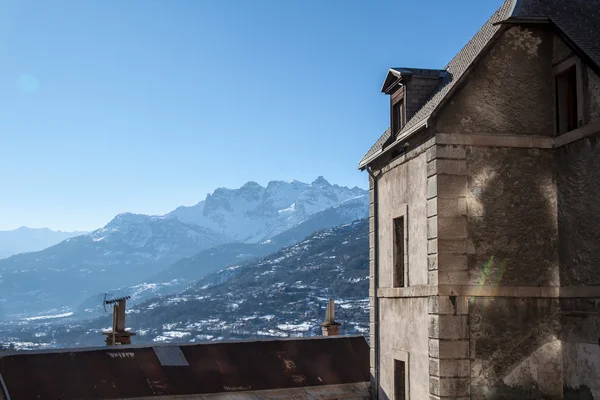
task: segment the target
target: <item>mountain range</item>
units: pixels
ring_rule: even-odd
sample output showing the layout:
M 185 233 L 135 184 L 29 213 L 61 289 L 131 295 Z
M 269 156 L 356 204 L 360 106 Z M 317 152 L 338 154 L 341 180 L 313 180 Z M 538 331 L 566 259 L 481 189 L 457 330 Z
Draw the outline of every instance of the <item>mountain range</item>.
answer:
M 206 228 L 184 224 L 176 219 L 130 214 L 120 214 L 103 228 L 88 234 L 68 239 L 54 246 L 38 252 L 19 254 L 0 261 L 0 299 L 4 313 L 15 316 L 43 311 L 61 311 L 82 301 L 90 295 L 113 287 L 119 283 L 129 284 L 156 273 L 181 258 L 190 256 L 204 249 L 228 242 L 228 238 Z
M 330 297 L 336 300 L 336 321 L 340 322 L 342 334 L 366 334 L 369 328 L 368 279 L 368 219 L 363 220 L 316 232 L 292 246 L 285 247 L 266 256 L 246 260 L 208 274 L 178 293 L 150 299 L 128 308 L 126 326 L 137 333 L 134 343 L 238 339 L 261 337 L 319 335 L 325 307 Z M 15 343 L 20 348 L 103 345 L 102 331 L 111 325 L 110 313 L 106 313 L 104 317 L 88 321 L 64 320 L 58 321 L 50 319 L 43 323 L 18 323 L 0 325 L 0 341 Z
M 227 243 L 206 249 L 190 257 L 181 259 L 155 275 L 133 285 L 126 285 L 110 291 L 112 296 L 131 296 L 130 304 L 136 304 L 147 299 L 179 292 L 194 282 L 213 272 L 237 263 L 271 254 L 287 246 L 294 245 L 317 231 L 335 227 L 365 218 L 368 214 L 368 200 L 366 195 L 346 201 L 339 205 L 314 214 L 299 224 L 261 243 Z M 94 315 L 102 311 L 99 300 L 102 294 L 98 293 L 81 304 L 78 310 L 88 315 Z
M 192 207 L 181 207 L 164 216 L 120 214 L 104 227 L 90 233 L 71 238 L 41 251 L 15 255 L 0 261 L 0 316 L 10 319 L 37 316 L 50 313 L 58 314 L 86 310 L 85 304 L 91 301 L 96 304 L 102 293 L 116 293 L 120 288 L 134 293 L 140 302 L 149 296 L 180 291 L 193 281 L 229 264 L 234 256 L 239 261 L 261 256 L 295 243 L 315 231 L 365 217 L 368 209 L 368 194 L 365 190 L 332 185 L 320 176 L 312 183 L 273 181 L 265 188 L 251 181 L 238 189 L 217 189 L 203 201 Z M 318 217 L 310 218 L 322 212 Z
M 0 259 L 21 253 L 39 251 L 59 243 L 66 239 L 84 234 L 86 232 L 70 232 L 54 231 L 47 228 L 36 229 L 23 226 L 17 229 L 6 231 L 0 231 Z
M 200 225 L 225 235 L 237 242 L 254 243 L 266 240 L 294 226 L 314 214 L 353 198 L 364 196 L 367 192 L 357 187 L 349 188 L 331 184 L 321 176 L 309 184 L 297 181 L 286 182 L 282 181 L 270 181 L 265 188 L 255 182 L 249 182 L 235 190 L 220 188 L 208 195 L 206 199 L 191 207 L 180 207 L 168 214 L 167 217 L 174 217 L 185 223 Z

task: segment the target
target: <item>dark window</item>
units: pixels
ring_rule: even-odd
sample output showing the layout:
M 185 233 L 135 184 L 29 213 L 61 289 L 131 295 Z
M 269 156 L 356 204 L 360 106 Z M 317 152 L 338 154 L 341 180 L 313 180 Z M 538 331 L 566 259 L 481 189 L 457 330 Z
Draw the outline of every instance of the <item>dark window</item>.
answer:
M 404 103 L 402 99 L 393 105 L 392 112 L 392 120 L 393 134 L 396 134 L 400 132 L 404 125 Z
M 405 384 L 406 380 L 405 361 L 394 360 L 394 400 L 406 400 L 406 386 Z
M 575 129 L 578 127 L 577 98 L 577 79 L 576 66 L 573 66 L 563 73 L 556 75 L 555 80 L 556 106 L 557 128 L 557 132 L 559 135 Z
M 400 217 L 395 219 L 394 220 L 394 247 L 393 251 L 394 257 L 393 286 L 396 287 L 404 287 L 405 258 L 405 242 L 404 223 L 405 225 L 404 217 Z

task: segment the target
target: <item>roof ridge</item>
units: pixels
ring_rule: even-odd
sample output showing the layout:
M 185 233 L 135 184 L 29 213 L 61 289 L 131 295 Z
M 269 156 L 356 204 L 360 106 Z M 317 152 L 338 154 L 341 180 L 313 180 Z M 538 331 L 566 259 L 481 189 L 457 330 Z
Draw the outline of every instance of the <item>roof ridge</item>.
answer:
M 81 347 L 70 347 L 50 348 L 31 350 L 8 351 L 0 352 L 0 358 L 13 356 L 56 353 L 90 352 L 97 351 L 111 351 L 141 349 L 159 347 L 182 347 L 206 345 L 224 345 L 246 343 L 275 342 L 283 341 L 288 342 L 297 341 L 320 340 L 338 340 L 352 338 L 364 338 L 364 335 L 355 334 L 353 335 L 323 336 L 274 337 L 267 337 L 232 340 L 218 340 L 212 341 L 208 340 L 192 342 L 147 343 L 142 343 L 126 345 L 110 346 L 105 345 Z

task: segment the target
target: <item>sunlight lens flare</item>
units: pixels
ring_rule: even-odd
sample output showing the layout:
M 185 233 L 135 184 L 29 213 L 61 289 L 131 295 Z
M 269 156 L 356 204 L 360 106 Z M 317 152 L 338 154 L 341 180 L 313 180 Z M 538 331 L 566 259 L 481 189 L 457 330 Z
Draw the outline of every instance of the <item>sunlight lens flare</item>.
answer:
M 476 283 L 481 289 L 484 285 L 493 286 L 497 286 L 501 284 L 503 275 L 504 275 L 506 268 L 506 260 L 498 261 L 495 262 L 493 255 L 489 259 L 484 262 L 482 271 L 477 283 Z M 484 301 L 484 306 L 487 305 L 487 300 Z M 474 297 L 470 297 L 470 301 L 473 301 Z M 479 290 L 483 291 L 483 289 Z

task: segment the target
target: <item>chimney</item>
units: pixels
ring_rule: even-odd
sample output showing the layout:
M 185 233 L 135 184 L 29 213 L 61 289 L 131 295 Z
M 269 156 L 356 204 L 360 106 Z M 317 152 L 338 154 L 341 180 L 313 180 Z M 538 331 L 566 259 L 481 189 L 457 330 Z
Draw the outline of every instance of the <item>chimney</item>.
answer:
M 325 321 L 321 324 L 322 328 L 322 332 L 323 336 L 339 336 L 340 324 L 334 321 L 334 316 L 335 307 L 334 304 L 334 299 L 330 299 L 326 311 Z
M 105 340 L 107 346 L 122 345 L 126 345 L 131 344 L 131 337 L 136 333 L 127 331 L 125 329 L 126 301 L 131 298 L 129 296 L 104 301 L 104 305 L 113 305 L 113 323 L 112 330 L 107 332 L 102 333 L 107 336 Z

